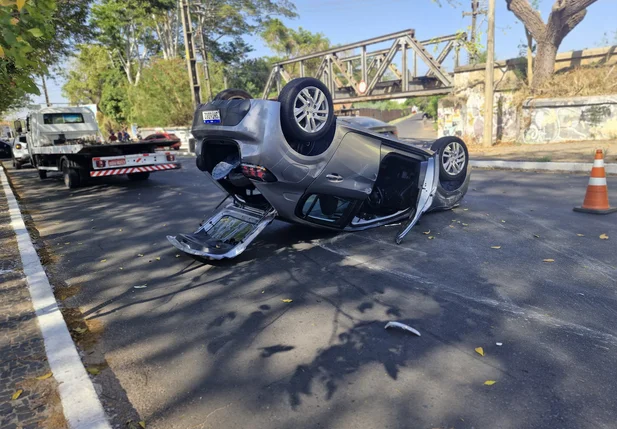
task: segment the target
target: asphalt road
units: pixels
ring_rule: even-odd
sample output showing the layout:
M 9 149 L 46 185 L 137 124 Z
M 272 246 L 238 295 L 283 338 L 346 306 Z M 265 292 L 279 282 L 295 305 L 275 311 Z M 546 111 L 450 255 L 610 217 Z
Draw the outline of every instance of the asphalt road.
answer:
M 431 119 L 425 120 L 422 119 L 422 113 L 418 113 L 396 124 L 399 133 L 399 137 L 407 139 L 432 140 L 437 139 L 437 132 L 434 127 L 434 123 Z
M 459 209 L 426 215 L 400 246 L 394 244 L 397 227 L 385 227 L 360 233 L 334 235 L 275 221 L 237 260 L 208 264 L 180 255 L 166 242 L 165 235 L 191 231 L 222 196 L 187 158 L 181 171 L 156 173 L 144 184 L 114 177 L 74 191 L 64 190 L 59 176 L 40 182 L 33 169 L 8 170 L 22 203 L 57 260 L 56 267 L 67 284 L 80 290 L 64 304 L 81 306 L 89 323 L 101 323 L 101 346 L 114 377 L 125 392 L 106 394 L 108 401 L 126 395 L 137 412 L 153 429 L 231 428 L 614 428 L 617 421 L 617 329 L 617 215 L 597 216 L 574 213 L 572 207 L 582 202 L 588 178 L 584 176 L 474 170 L 471 188 Z M 406 322 L 423 333 L 421 337 L 383 328 L 391 320 Z M 617 204 L 617 178 L 608 178 L 613 204 Z M 473 350 L 483 346 L 484 357 Z

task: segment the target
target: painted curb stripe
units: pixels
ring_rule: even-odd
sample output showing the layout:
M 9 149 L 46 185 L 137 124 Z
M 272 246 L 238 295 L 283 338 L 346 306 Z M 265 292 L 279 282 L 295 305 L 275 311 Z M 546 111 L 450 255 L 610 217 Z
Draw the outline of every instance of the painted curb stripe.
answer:
M 479 160 L 470 160 L 470 165 L 473 167 L 484 168 L 499 168 L 504 169 L 550 171 L 579 172 L 589 173 L 593 166 L 592 163 L 557 162 L 529 162 L 525 161 Z M 617 174 L 617 163 L 612 163 L 604 165 L 607 174 Z
M 8 202 L 11 225 L 15 233 L 32 303 L 43 338 L 46 352 L 51 371 L 58 384 L 58 390 L 66 419 L 70 429 L 111 429 L 91 380 L 87 374 L 56 302 L 51 286 L 32 243 L 4 170 L 0 164 L 0 179 Z

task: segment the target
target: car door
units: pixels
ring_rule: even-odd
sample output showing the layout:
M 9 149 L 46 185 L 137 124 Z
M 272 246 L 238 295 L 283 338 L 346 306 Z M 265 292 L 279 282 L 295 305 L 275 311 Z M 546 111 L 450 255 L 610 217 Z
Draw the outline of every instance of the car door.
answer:
M 296 215 L 304 221 L 334 228 L 343 228 L 349 223 L 364 201 L 371 193 L 378 174 L 380 162 L 381 140 L 377 137 L 362 133 L 350 131 L 343 138 L 336 152 L 322 171 L 309 186 L 300 201 L 296 210 Z

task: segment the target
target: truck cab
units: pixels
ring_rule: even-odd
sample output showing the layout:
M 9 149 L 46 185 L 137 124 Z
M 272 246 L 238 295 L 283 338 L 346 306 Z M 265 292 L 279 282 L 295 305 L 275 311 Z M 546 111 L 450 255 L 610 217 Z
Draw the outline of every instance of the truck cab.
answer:
M 81 144 L 89 142 L 94 143 L 101 143 L 103 140 L 96 121 L 94 114 L 90 109 L 83 107 L 46 107 L 31 112 L 28 116 L 26 122 L 28 145 L 29 148 L 34 148 L 57 145 L 62 145 Z

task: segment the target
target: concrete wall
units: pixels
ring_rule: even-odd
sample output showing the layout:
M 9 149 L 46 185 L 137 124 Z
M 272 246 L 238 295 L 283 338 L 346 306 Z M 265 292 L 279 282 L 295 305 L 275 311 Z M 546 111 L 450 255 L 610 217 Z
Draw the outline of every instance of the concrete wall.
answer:
M 528 101 L 522 109 L 517 109 L 513 101 L 513 92 L 521 86 L 526 64 L 525 58 L 497 62 L 494 74 L 495 81 L 493 138 L 498 141 L 516 141 L 533 144 L 577 140 L 612 139 L 617 137 L 617 96 L 578 97 L 559 99 L 539 99 Z M 485 64 L 457 67 L 454 76 L 454 93 L 440 101 L 438 115 L 438 136 L 457 135 L 472 143 L 481 141 L 483 136 L 483 125 Z M 591 64 L 617 64 L 617 46 L 559 53 L 556 60 L 556 70 Z
M 519 140 L 525 143 L 534 144 L 551 143 L 567 141 L 617 139 L 617 95 L 607 96 L 576 97 L 555 99 L 533 99 L 524 103 L 522 111 L 522 128 Z
M 438 137 L 456 135 L 471 143 L 482 141 L 484 125 L 484 93 L 469 89 L 464 95 L 459 94 L 455 97 L 447 97 L 440 101 L 438 112 Z M 513 141 L 517 139 L 518 133 L 518 116 L 512 100 L 512 94 L 508 92 L 496 92 L 494 96 L 494 113 L 493 136 L 497 141 Z

